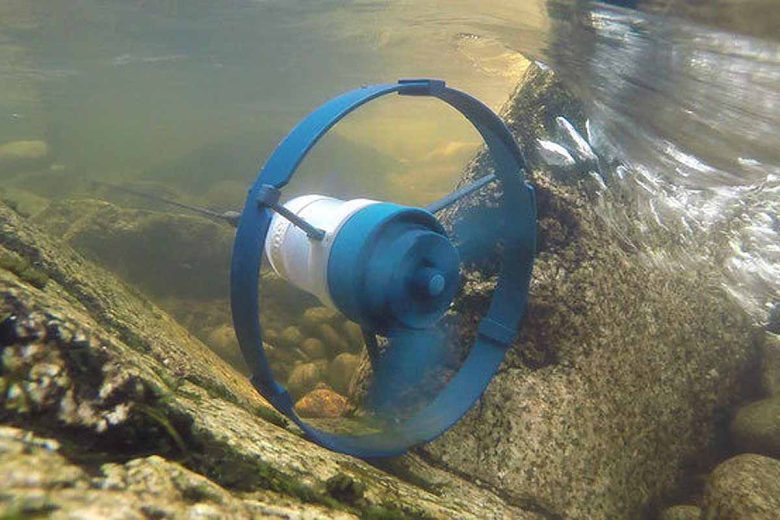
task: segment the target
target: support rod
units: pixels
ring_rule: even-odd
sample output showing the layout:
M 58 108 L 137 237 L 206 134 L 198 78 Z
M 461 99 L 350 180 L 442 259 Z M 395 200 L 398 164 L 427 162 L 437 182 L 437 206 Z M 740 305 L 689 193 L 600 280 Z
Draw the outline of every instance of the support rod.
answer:
M 459 200 L 473 193 L 496 180 L 497 180 L 497 176 L 494 174 L 489 174 L 474 181 L 449 194 L 427 206 L 425 209 L 431 213 L 435 213 L 440 211 L 445 208 L 450 206 Z

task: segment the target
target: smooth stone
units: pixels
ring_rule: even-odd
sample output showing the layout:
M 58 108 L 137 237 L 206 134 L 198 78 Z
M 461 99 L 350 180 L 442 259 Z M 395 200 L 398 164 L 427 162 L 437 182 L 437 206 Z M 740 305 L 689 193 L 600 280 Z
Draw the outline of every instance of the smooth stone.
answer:
M 349 344 L 351 352 L 358 352 L 363 347 L 364 341 L 361 327 L 357 324 L 351 321 L 346 321 L 341 325 Z
M 27 217 L 33 216 L 46 209 L 47 205 L 49 204 L 49 200 L 45 198 L 28 191 L 19 189 L 7 189 L 0 186 L 0 199 L 20 214 Z
M 287 390 L 294 397 L 299 397 L 304 395 L 314 389 L 321 379 L 321 372 L 319 367 L 314 363 L 303 363 L 296 366 L 292 371 L 287 382 Z
M 780 394 L 772 397 L 752 403 L 740 409 L 731 423 L 731 432 L 733 440 L 740 451 L 760 454 L 772 457 L 780 458 Z
M 321 324 L 318 328 L 318 334 L 326 346 L 331 357 L 336 356 L 341 353 L 349 350 L 349 345 L 345 339 L 334 329 L 334 327 L 328 324 Z
M 295 408 L 296 412 L 303 417 L 318 418 L 337 418 L 342 416 L 347 412 L 349 407 L 347 399 L 330 389 L 324 388 L 319 388 L 308 393 L 295 403 Z
M 659 520 L 700 520 L 702 517 L 702 511 L 698 506 L 690 505 L 675 505 L 664 510 L 659 517 Z
M 209 344 L 213 347 L 218 349 L 221 351 L 233 349 L 237 348 L 238 345 L 234 330 L 230 325 L 222 325 L 215 328 L 209 333 L 208 338 Z
M 279 332 L 273 329 L 267 329 L 263 331 L 263 342 L 266 343 L 274 344 L 278 343 L 279 337 Z
M 304 313 L 302 319 L 302 325 L 309 331 L 315 332 L 321 324 L 330 324 L 339 317 L 339 313 L 333 309 L 324 306 L 308 308 Z
M 298 348 L 303 342 L 305 338 L 299 328 L 294 326 L 289 326 L 283 330 L 278 339 L 279 344 L 285 348 L 292 349 Z
M 330 363 L 328 370 L 328 380 L 332 387 L 338 392 L 342 394 L 347 394 L 353 376 L 359 365 L 359 358 L 356 354 L 342 353 L 335 357 Z
M 306 338 L 301 345 L 301 349 L 311 360 L 323 358 L 326 356 L 326 350 L 325 346 L 322 341 L 316 338 Z
M 321 381 L 328 372 L 329 362 L 327 359 L 322 358 L 314 361 L 313 362 L 318 369 L 320 373 L 320 377 Z
M 761 385 L 764 392 L 769 395 L 775 395 L 780 394 L 780 335 L 766 332 L 762 349 L 761 378 Z
M 703 520 L 776 520 L 780 511 L 780 460 L 753 454 L 742 454 L 727 460 L 719 465 L 709 477 L 702 499 Z
M 246 372 L 247 368 L 241 352 L 232 326 L 228 325 L 221 325 L 211 330 L 207 337 L 207 345 L 223 359 L 241 371 Z
M 46 142 L 39 140 L 20 140 L 7 143 L 0 145 L 0 169 L 22 168 L 35 166 L 43 163 L 49 154 L 49 148 Z

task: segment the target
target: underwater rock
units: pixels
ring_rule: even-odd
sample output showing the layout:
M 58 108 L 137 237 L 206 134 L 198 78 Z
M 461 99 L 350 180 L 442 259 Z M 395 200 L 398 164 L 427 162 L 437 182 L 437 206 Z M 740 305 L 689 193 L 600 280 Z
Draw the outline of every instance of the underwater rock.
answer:
M 538 216 L 538 252 L 531 283 L 529 306 L 518 338 L 478 405 L 472 408 L 454 428 L 420 450 L 431 460 L 497 488 L 514 500 L 531 502 L 549 518 L 585 519 L 640 518 L 677 489 L 679 481 L 719 460 L 724 443 L 722 411 L 744 401 L 751 389 L 758 360 L 754 322 L 724 290 L 709 282 L 718 276 L 717 266 L 700 265 L 684 269 L 652 260 L 658 256 L 634 244 L 644 244 L 663 252 L 676 241 L 667 229 L 631 225 L 640 219 L 633 209 L 610 190 L 598 196 L 582 188 L 585 181 L 557 177 L 539 155 L 536 144 L 539 140 L 555 141 L 558 117 L 564 117 L 576 128 L 584 128 L 583 108 L 549 70 L 532 65 L 501 115 L 527 155 L 527 177 L 535 188 Z M 479 276 L 466 276 L 463 291 L 453 307 L 465 324 L 477 323 L 484 311 L 495 283 L 489 258 Z M 440 213 L 447 226 L 498 199 L 499 185 L 492 185 Z M 460 182 L 464 184 L 489 172 L 492 163 L 483 153 L 473 160 Z M 626 211 L 625 225 L 619 228 L 598 213 L 609 202 Z M 464 327 L 461 337 L 473 337 L 474 330 Z
M 319 388 L 309 392 L 296 402 L 295 407 L 296 412 L 303 417 L 314 418 L 337 418 L 343 416 L 347 411 L 349 407 L 347 399 L 333 390 L 326 388 Z
M 16 428 L 0 426 L 0 480 L 3 484 L 3 492 L 0 496 L 0 515 L 4 518 L 29 518 L 43 516 L 50 518 L 114 518 L 118 515 L 127 518 L 251 518 L 255 517 L 292 518 L 338 517 L 344 519 L 357 517 L 350 514 L 315 505 L 297 503 L 275 493 L 267 492 L 244 498 L 232 495 L 228 490 L 175 462 L 168 461 L 156 455 L 131 460 L 126 463 L 107 463 L 92 469 L 82 468 L 67 459 L 61 452 L 60 443 L 53 439 L 42 438 Z
M 310 359 L 314 360 L 326 357 L 326 348 L 322 341 L 316 338 L 308 338 L 301 343 L 301 349 Z
M 59 518 L 108 517 L 120 510 L 133 517 L 191 516 L 311 518 L 475 518 L 479 517 L 537 519 L 541 517 L 457 476 L 432 466 L 413 456 L 403 458 L 405 477 L 399 478 L 356 459 L 325 450 L 284 427 L 284 421 L 260 398 L 250 382 L 136 290 L 81 256 L 59 238 L 53 238 L 0 202 L 0 254 L 23 255 L 50 279 L 43 289 L 0 265 L 0 355 L 4 359 L 0 376 L 0 425 L 13 423 L 13 448 L 4 442 L 8 428 L 0 426 L 0 516 L 13 518 L 35 516 Z M 346 505 L 327 494 L 326 483 L 336 474 L 344 474 L 367 485 L 361 502 Z M 479 514 L 473 512 L 473 504 L 480 504 Z
M 780 394 L 780 335 L 766 332 L 762 347 L 761 385 L 764 392 L 769 395 L 775 395 Z
M 753 454 L 744 454 L 731 458 L 717 466 L 708 479 L 702 499 L 703 518 L 708 520 L 775 520 L 780 510 L 780 460 Z
M 289 326 L 283 330 L 279 336 L 278 341 L 279 345 L 290 350 L 295 349 L 302 345 L 305 337 L 297 326 Z
M 325 323 L 319 325 L 317 328 L 318 334 L 327 348 L 330 357 L 334 357 L 341 353 L 349 350 L 349 345 L 345 339 L 340 335 L 332 325 Z
M 287 390 L 293 397 L 298 398 L 311 391 L 321 381 L 322 375 L 321 369 L 314 363 L 301 363 L 292 370 L 287 382 Z
M 49 200 L 26 190 L 0 187 L 0 199 L 6 204 L 25 217 L 31 217 L 44 210 L 49 203 Z
M 766 399 L 752 403 L 740 409 L 733 420 L 730 429 L 733 440 L 739 450 L 743 452 L 755 453 L 772 457 L 780 458 L 780 394 Z
M 46 164 L 49 156 L 49 147 L 46 142 L 39 140 L 28 140 L 26 141 L 16 141 L 0 144 L 0 171 L 21 171 L 39 167 Z
M 215 328 L 208 334 L 207 343 L 221 358 L 225 360 L 233 366 L 240 369 L 245 367 L 243 358 L 232 326 L 228 325 L 222 325 Z
M 364 342 L 362 331 L 361 327 L 352 321 L 344 320 L 342 327 L 345 335 L 348 340 L 351 353 L 358 352 L 362 349 Z
M 698 506 L 690 505 L 676 505 L 666 509 L 659 515 L 659 520 L 700 520 L 702 517 L 702 511 Z
M 305 329 L 315 334 L 321 324 L 332 324 L 341 317 L 338 312 L 328 307 L 320 306 L 320 307 L 307 308 L 303 315 L 302 324 Z
M 228 294 L 228 274 L 233 233 L 229 227 L 198 216 L 123 208 L 102 201 L 88 199 L 55 201 L 33 220 L 55 236 L 61 237 L 81 253 L 107 267 L 131 284 L 141 287 L 144 292 L 157 298 L 225 299 Z
M 345 395 L 349 392 L 350 384 L 359 364 L 359 358 L 356 354 L 342 353 L 335 357 L 330 363 L 328 369 L 328 381 L 333 388 L 338 392 Z

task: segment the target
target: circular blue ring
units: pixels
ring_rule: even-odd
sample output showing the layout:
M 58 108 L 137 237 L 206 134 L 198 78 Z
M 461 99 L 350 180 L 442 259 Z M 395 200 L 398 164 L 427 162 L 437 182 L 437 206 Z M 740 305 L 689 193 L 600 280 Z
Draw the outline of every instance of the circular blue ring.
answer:
M 231 306 L 234 328 L 244 357 L 252 373 L 252 384 L 274 407 L 297 424 L 310 439 L 332 450 L 364 458 L 372 458 L 399 455 L 412 446 L 433 440 L 460 419 L 485 390 L 515 338 L 526 304 L 536 244 L 536 212 L 533 190 L 524 180 L 524 159 L 515 139 L 499 117 L 481 102 L 465 93 L 448 87 L 441 80 L 413 79 L 391 84 L 368 86 L 350 91 L 328 101 L 307 116 L 286 136 L 263 166 L 250 190 L 238 224 L 231 264 Z M 401 95 L 437 97 L 462 113 L 482 136 L 494 161 L 497 176 L 502 185 L 504 207 L 511 208 L 513 218 L 517 219 L 501 252 L 501 269 L 488 313 L 480 322 L 475 343 L 459 371 L 432 402 L 416 415 L 390 430 L 370 435 L 336 435 L 313 428 L 297 416 L 291 396 L 274 378 L 263 348 L 259 315 L 258 288 L 262 251 L 272 215 L 269 209 L 258 202 L 258 198 L 269 185 L 278 189 L 284 187 L 308 152 L 331 127 L 356 108 L 378 97 L 396 92 Z

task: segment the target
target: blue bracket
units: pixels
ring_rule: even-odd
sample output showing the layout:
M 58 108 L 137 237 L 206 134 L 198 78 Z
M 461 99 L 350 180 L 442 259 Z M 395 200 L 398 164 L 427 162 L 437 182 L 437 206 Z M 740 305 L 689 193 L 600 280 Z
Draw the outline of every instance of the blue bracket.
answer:
M 325 231 L 314 226 L 291 211 L 279 203 L 281 193 L 279 189 L 270 185 L 262 185 L 258 191 L 257 202 L 259 206 L 266 207 L 274 211 L 297 227 L 304 231 L 311 240 L 322 241 L 325 236 Z

